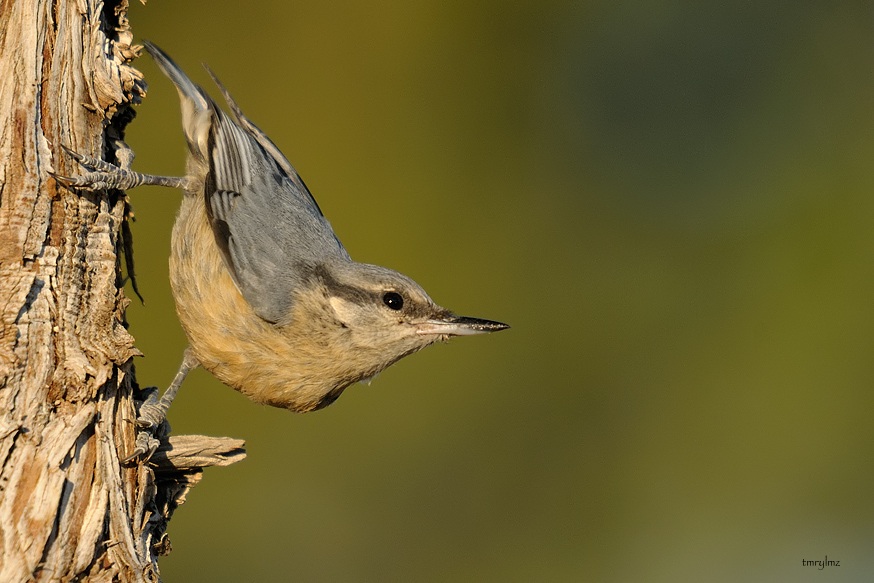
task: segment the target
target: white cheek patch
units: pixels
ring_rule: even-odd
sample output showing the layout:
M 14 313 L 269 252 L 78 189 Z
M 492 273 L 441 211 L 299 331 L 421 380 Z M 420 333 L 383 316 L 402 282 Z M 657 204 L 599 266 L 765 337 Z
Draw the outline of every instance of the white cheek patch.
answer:
M 329 297 L 329 303 L 338 319 L 345 324 L 350 324 L 355 318 L 356 310 L 354 304 L 336 296 Z

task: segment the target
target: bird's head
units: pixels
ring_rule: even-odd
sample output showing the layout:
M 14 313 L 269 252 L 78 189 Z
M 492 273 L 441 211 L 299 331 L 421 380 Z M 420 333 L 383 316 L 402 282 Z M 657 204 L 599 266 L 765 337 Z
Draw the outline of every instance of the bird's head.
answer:
M 455 336 L 482 334 L 508 328 L 507 324 L 481 319 L 458 316 L 436 304 L 418 284 L 407 276 L 383 267 L 349 261 L 343 261 L 321 266 L 314 270 L 323 321 L 319 326 L 336 358 L 345 361 L 346 365 L 353 368 L 359 380 L 371 377 L 398 360 L 435 342 Z

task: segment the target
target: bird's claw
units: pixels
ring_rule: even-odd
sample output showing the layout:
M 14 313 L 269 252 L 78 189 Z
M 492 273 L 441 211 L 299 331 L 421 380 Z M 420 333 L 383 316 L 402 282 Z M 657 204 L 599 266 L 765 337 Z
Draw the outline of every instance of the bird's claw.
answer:
M 79 153 L 64 145 L 61 145 L 62 150 L 88 171 L 91 172 L 99 170 L 106 172 L 112 172 L 121 169 L 120 167 L 101 159 L 91 157 L 87 155 Z
M 167 410 L 160 406 L 158 391 L 155 387 L 150 387 L 147 395 L 138 408 L 138 417 L 136 423 L 139 428 L 146 429 L 155 430 L 165 418 Z
M 48 172 L 58 183 L 67 188 L 75 188 L 88 191 L 96 191 L 110 189 L 119 189 L 123 190 L 137 185 L 140 181 L 138 174 L 129 170 L 106 161 L 76 152 L 68 147 L 61 144 L 61 149 L 87 171 L 83 174 L 75 177 L 64 176 L 53 172 Z
M 158 397 L 158 388 L 149 386 L 144 400 L 138 404 L 138 416 L 136 423 L 138 430 L 134 449 L 123 461 L 126 465 L 135 461 L 147 462 L 152 456 L 161 444 L 162 440 L 170 432 L 165 420 L 167 408 L 163 407 Z
M 136 461 L 147 462 L 157 450 L 161 443 L 161 441 L 153 436 L 151 432 L 147 431 L 139 431 L 137 435 L 135 447 L 131 454 L 124 459 L 122 463 L 126 465 Z

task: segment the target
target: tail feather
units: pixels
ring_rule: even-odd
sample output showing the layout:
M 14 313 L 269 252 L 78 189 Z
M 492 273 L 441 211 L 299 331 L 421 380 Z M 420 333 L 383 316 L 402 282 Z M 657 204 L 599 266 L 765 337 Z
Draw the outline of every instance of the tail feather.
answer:
M 170 57 L 158 47 L 149 41 L 144 41 L 143 45 L 155 61 L 163 73 L 173 82 L 177 89 L 180 97 L 183 129 L 187 140 L 192 150 L 200 154 L 205 160 L 208 152 L 208 137 L 212 114 L 215 109 L 214 104 L 202 88 L 192 81 Z

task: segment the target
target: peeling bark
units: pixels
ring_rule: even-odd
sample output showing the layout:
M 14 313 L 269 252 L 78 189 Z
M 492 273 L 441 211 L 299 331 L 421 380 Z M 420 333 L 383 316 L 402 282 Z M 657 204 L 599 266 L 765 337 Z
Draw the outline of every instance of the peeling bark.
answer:
M 0 0 L 0 581 L 158 581 L 157 555 L 170 549 L 165 534 L 167 520 L 207 465 L 227 465 L 244 457 L 241 441 L 195 436 L 167 439 L 151 465 L 124 466 L 120 461 L 134 447 L 136 386 L 132 358 L 139 354 L 126 326 L 120 251 L 131 247 L 119 234 L 126 233 L 127 204 L 124 192 L 74 193 L 59 187 L 46 172 L 75 176 L 80 170 L 61 150 L 62 143 L 80 152 L 116 161 L 131 155 L 123 142 L 124 130 L 147 87 L 141 74 L 129 64 L 138 55 L 126 18 L 127 0 L 46 0 L 32 1 Z

